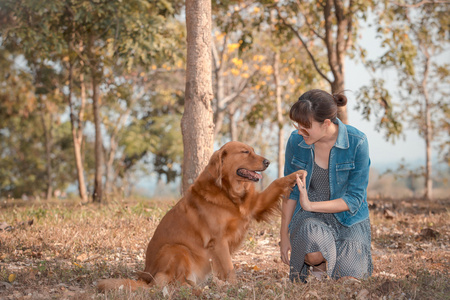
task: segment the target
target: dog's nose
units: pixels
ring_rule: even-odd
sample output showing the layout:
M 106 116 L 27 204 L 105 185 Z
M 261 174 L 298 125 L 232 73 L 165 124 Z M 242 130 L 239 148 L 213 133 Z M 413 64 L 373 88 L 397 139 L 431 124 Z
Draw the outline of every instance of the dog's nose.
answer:
M 264 159 L 263 164 L 266 168 L 270 165 L 270 161 L 266 159 Z

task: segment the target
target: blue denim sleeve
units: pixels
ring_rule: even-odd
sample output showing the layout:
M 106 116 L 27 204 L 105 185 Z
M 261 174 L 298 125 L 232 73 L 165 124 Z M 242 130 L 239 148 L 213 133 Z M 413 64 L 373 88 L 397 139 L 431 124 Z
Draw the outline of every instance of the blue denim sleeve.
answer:
M 298 170 L 293 166 L 292 161 L 294 154 L 294 144 L 293 140 L 292 135 L 291 135 L 287 143 L 287 145 L 285 151 L 285 161 L 284 172 L 284 176 L 286 176 Z M 299 200 L 299 191 L 295 184 L 295 186 L 290 194 L 289 199 L 291 199 L 297 201 Z
M 368 184 L 370 167 L 369 148 L 368 141 L 366 137 L 363 138 L 359 144 L 356 149 L 355 158 L 355 167 L 350 173 L 348 179 L 348 186 L 346 192 L 342 198 L 346 203 L 348 205 L 350 214 L 355 215 L 358 211 L 364 201 L 366 201 L 366 192 Z

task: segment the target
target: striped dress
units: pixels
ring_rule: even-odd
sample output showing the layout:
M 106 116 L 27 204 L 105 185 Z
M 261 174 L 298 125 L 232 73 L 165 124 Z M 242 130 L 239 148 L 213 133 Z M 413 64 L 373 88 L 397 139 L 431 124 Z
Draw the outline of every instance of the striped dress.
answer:
M 335 279 L 346 276 L 351 276 L 357 278 L 365 278 L 371 275 L 373 269 L 371 251 L 371 237 L 370 220 L 368 219 L 349 227 L 344 226 L 338 222 L 333 213 L 322 213 L 308 212 L 301 210 L 293 217 L 290 226 L 291 257 L 290 262 L 290 278 L 293 282 L 299 280 L 305 282 L 308 275 L 309 266 L 305 264 L 304 258 L 307 253 L 317 252 L 321 252 L 327 262 L 327 275 Z M 323 169 L 314 162 L 314 168 L 308 192 L 308 199 L 313 202 L 324 201 L 328 201 L 330 196 L 328 169 Z

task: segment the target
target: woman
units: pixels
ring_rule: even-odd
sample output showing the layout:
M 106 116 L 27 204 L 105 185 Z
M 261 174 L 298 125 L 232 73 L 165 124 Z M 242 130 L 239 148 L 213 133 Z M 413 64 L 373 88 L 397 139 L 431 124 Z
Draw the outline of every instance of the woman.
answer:
M 366 191 L 368 183 L 370 162 L 367 138 L 364 133 L 351 126 L 343 124 L 337 117 L 337 107 L 346 105 L 348 99 L 342 94 L 332 95 L 324 91 L 315 89 L 303 94 L 290 110 L 290 118 L 297 129 L 291 135 L 287 144 L 285 164 L 285 176 L 300 169 L 307 170 L 307 175 L 297 179 L 297 187 L 291 193 L 289 199 L 283 201 L 282 207 L 281 240 L 281 260 L 290 266 L 290 279 L 305 281 L 310 269 L 315 276 L 326 274 L 332 278 L 337 279 L 344 277 L 363 278 L 370 276 L 373 270 L 371 252 L 371 238 L 369 214 Z

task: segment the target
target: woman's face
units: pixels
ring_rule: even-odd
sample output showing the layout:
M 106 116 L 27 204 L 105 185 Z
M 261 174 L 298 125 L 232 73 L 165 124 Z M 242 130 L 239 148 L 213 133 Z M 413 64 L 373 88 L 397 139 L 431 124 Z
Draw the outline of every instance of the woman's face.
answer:
M 294 127 L 298 130 L 298 134 L 302 136 L 304 139 L 305 143 L 309 145 L 313 144 L 319 140 L 323 137 L 325 132 L 324 129 L 324 124 L 313 120 L 311 123 L 311 127 L 310 128 L 306 128 L 300 125 L 301 124 L 294 123 Z

